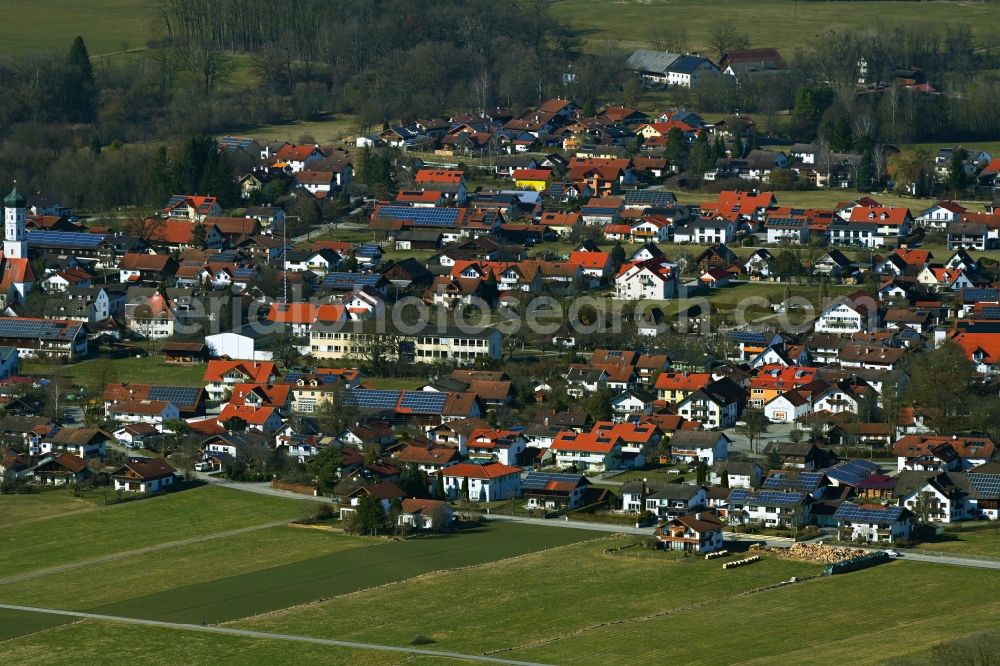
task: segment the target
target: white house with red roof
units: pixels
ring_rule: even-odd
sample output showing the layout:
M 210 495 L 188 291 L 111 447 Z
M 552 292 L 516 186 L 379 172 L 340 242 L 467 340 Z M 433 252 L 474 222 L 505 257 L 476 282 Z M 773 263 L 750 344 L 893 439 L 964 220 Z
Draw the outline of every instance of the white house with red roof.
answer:
M 943 230 L 951 223 L 960 221 L 963 213 L 968 209 L 952 200 L 947 200 L 934 205 L 922 211 L 914 218 L 917 224 L 934 229 Z
M 448 499 L 462 499 L 467 490 L 469 500 L 476 502 L 490 502 L 503 500 L 520 495 L 522 469 L 496 462 L 486 464 L 464 463 L 450 466 L 442 470 L 444 491 Z
M 475 460 L 494 460 L 506 465 L 516 464 L 526 448 L 527 440 L 521 432 L 510 430 L 497 430 L 485 428 L 481 428 L 473 431 L 469 436 L 465 444 L 468 457 Z
M 960 267 L 954 269 L 941 266 L 926 266 L 917 274 L 917 281 L 925 286 L 931 291 L 937 292 L 948 291 L 958 291 L 962 289 L 974 287 L 974 283 Z
M 628 263 L 622 266 L 615 278 L 615 298 L 622 300 L 663 300 L 675 297 L 678 293 L 679 283 L 679 271 L 677 265 L 660 258 L 655 258 L 648 260 Z
M 278 375 L 274 362 L 258 362 L 243 360 L 231 360 L 217 359 L 208 361 L 203 379 L 206 383 L 206 391 L 211 399 L 216 400 L 222 398 L 226 391 L 231 390 L 233 386 L 244 383 L 263 384 L 270 384 Z
M 561 467 L 574 467 L 578 471 L 589 471 L 600 472 L 621 467 L 623 440 L 616 433 L 600 430 L 584 433 L 577 433 L 573 431 L 565 431 L 558 433 L 550 448 L 555 453 L 557 465 Z

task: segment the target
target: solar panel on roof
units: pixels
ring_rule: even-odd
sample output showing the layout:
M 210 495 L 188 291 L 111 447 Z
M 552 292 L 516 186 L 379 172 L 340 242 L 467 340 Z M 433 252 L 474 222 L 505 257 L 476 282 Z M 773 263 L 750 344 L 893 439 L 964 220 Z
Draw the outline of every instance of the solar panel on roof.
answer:
M 863 523 L 873 523 L 880 524 L 894 522 L 899 519 L 904 508 L 897 505 L 890 505 L 883 508 L 871 508 L 854 504 L 850 502 L 843 502 L 834 514 L 834 519 Z
M 534 472 L 533 471 L 526 476 L 522 482 L 522 489 L 545 489 L 550 482 L 569 483 L 577 483 L 579 480 L 579 475 L 560 473 Z
M 981 302 L 997 302 L 1000 298 L 1000 290 L 987 288 L 971 289 L 967 288 L 962 290 L 962 299 L 964 303 Z
M 371 287 L 376 287 L 381 277 L 380 275 L 371 274 L 349 273 L 328 273 L 323 279 L 322 286 L 328 289 L 349 290 L 366 286 Z
M 400 408 L 420 413 L 431 414 L 440 414 L 444 407 L 448 397 L 447 393 L 442 393 L 430 391 L 405 391 L 399 405 Z
M 389 409 L 394 409 L 399 399 L 400 391 L 369 389 L 353 389 L 344 393 L 346 401 L 360 409 L 384 410 Z
M 988 306 L 983 308 L 980 312 L 979 316 L 986 319 L 996 319 L 1000 320 L 1000 306 Z
M 626 205 L 631 204 L 641 204 L 653 207 L 658 207 L 669 206 L 676 203 L 676 197 L 672 192 L 661 190 L 632 190 L 627 192 L 624 199 Z
M 27 233 L 28 246 L 45 247 L 92 248 L 100 245 L 105 241 L 105 236 L 101 234 L 93 234 L 85 232 L 68 232 L 35 230 Z
M 803 493 L 793 492 L 782 492 L 762 490 L 755 493 L 751 493 L 745 489 L 738 488 L 731 491 L 729 502 L 739 502 L 759 504 L 769 506 L 793 506 L 801 503 L 804 497 Z
M 455 226 L 458 220 L 459 210 L 455 208 L 437 208 L 393 206 L 381 206 L 376 214 L 377 219 L 387 219 L 407 221 L 415 225 L 426 226 Z
M 972 472 L 967 474 L 967 479 L 970 485 L 976 492 L 979 499 L 993 499 L 1000 498 L 1000 474 L 989 474 Z
M 1 318 L 0 323 L 0 338 L 15 338 L 24 339 L 31 338 L 51 340 L 56 339 L 62 340 L 71 338 L 82 324 L 68 327 L 60 322 L 45 320 L 28 320 L 13 318 Z
M 768 334 L 762 332 L 748 331 L 735 331 L 731 334 L 734 341 L 750 344 L 757 344 L 761 345 L 766 343 L 769 339 Z
M 588 215 L 608 215 L 608 216 L 616 214 L 619 210 L 618 208 L 604 207 L 584 207 L 581 213 Z
M 784 472 L 773 472 L 763 481 L 762 488 L 766 490 L 782 490 L 788 488 L 793 488 L 800 491 L 812 491 L 817 488 L 823 476 L 823 472 L 800 472 L 793 478 L 789 478 L 788 474 Z
M 195 404 L 201 389 L 194 387 L 162 386 L 151 386 L 147 397 L 151 400 L 161 400 L 169 402 L 177 406 L 185 406 Z

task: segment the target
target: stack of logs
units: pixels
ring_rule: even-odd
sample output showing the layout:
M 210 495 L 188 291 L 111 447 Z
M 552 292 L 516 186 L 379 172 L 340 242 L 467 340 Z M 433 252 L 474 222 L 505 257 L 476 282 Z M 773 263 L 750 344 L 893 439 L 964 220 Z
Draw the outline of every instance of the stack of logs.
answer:
M 856 548 L 803 543 L 795 543 L 789 548 L 771 548 L 758 544 L 752 544 L 748 550 L 752 553 L 768 553 L 784 559 L 813 562 L 821 564 L 831 564 L 869 554 L 870 551 Z

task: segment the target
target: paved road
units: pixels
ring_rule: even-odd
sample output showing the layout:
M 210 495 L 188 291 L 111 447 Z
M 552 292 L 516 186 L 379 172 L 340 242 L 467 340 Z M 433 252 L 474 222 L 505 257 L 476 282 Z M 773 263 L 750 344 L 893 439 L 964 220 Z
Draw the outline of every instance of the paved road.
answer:
M 186 624 L 73 611 L 4 604 L 0 604 L 0 609 L 64 616 L 76 618 L 183 630 L 197 632 L 315 644 L 328 646 L 410 654 L 421 656 L 520 666 L 545 666 L 542 664 L 501 658 L 483 655 L 467 654 L 445 651 L 336 640 L 289 634 L 265 632 L 207 625 Z
M 549 527 L 575 529 L 613 533 L 632 534 L 646 536 L 651 536 L 654 530 L 654 526 L 638 527 L 631 525 L 569 520 L 557 518 L 547 519 L 505 515 L 504 514 L 483 514 L 483 518 L 495 520 L 503 520 Z M 795 540 L 782 537 L 764 537 L 757 535 L 738 534 L 726 532 L 724 534 L 725 539 L 732 541 L 740 541 L 763 542 L 772 547 L 789 547 Z
M 940 556 L 923 554 L 902 550 L 902 561 L 916 561 L 957 566 L 993 569 L 1000 569 L 1000 559 L 996 560 L 982 560 L 978 559 L 949 556 Z
M 10 584 L 58 573 L 82 568 L 166 549 L 222 538 L 239 535 L 288 524 L 289 520 L 281 520 L 248 527 L 218 532 L 186 539 L 162 543 L 66 564 L 46 568 L 12 576 L 0 578 L 0 585 Z
M 201 472 L 193 472 L 194 477 L 201 481 L 216 485 L 238 490 L 288 499 L 307 500 L 322 502 L 330 502 L 332 498 L 322 497 L 314 497 L 303 494 L 271 488 L 270 483 L 266 482 L 237 482 L 218 477 L 212 474 Z

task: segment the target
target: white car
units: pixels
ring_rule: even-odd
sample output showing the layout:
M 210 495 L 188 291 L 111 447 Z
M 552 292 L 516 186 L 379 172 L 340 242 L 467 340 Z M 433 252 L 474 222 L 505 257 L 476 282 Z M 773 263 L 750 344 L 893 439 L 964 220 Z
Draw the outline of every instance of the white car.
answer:
M 200 462 L 195 464 L 194 469 L 199 472 L 207 472 L 212 471 L 212 465 L 207 462 Z
M 887 549 L 889 550 L 883 551 L 891 558 L 898 558 L 903 557 L 901 553 L 892 549 Z

